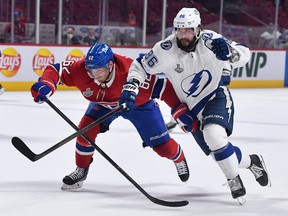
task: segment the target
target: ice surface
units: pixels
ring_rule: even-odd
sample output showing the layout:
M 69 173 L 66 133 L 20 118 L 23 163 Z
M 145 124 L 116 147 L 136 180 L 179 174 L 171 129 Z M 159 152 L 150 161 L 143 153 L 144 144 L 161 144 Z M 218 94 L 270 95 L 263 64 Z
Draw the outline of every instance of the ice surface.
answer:
M 5 92 L 0 98 L 0 215 L 15 216 L 39 215 L 43 216 L 60 215 L 78 216 L 82 215 L 113 216 L 151 216 L 181 216 L 204 215 L 225 216 L 288 215 L 288 209 L 288 165 L 287 160 L 288 150 L 287 146 L 288 132 L 288 89 L 232 89 L 235 105 L 235 119 L 234 132 L 229 140 L 249 154 L 254 153 L 259 153 L 263 155 L 272 180 L 272 187 L 260 187 L 249 170 L 241 170 L 240 174 L 247 190 L 247 204 L 241 207 L 231 196 L 229 189 L 221 185 L 227 181 L 214 161 L 202 153 L 190 134 L 184 134 L 177 127 L 170 135 L 180 143 L 185 152 L 190 171 L 190 178 L 187 183 L 183 183 L 179 180 L 173 163 L 160 157 L 149 148 L 143 149 L 141 140 L 131 123 L 119 117 L 112 125 L 109 132 L 100 135 L 97 139 L 97 145 L 106 153 L 142 187 L 150 194 L 157 198 L 171 201 L 182 200 L 187 200 L 191 203 L 187 207 L 173 208 L 156 205 L 150 201 L 142 194 L 120 173 L 96 151 L 89 175 L 82 189 L 74 192 L 67 192 L 61 191 L 62 178 L 75 169 L 74 158 L 74 150 L 75 140 L 71 141 L 40 160 L 32 162 L 25 157 L 14 148 L 11 143 L 11 137 L 18 136 L 36 153 L 40 153 L 75 132 L 59 115 L 46 104 L 35 104 L 29 92 Z M 88 104 L 77 91 L 57 91 L 50 100 L 76 124 L 83 115 Z M 165 104 L 161 103 L 162 110 L 165 120 L 169 122 L 169 110 Z

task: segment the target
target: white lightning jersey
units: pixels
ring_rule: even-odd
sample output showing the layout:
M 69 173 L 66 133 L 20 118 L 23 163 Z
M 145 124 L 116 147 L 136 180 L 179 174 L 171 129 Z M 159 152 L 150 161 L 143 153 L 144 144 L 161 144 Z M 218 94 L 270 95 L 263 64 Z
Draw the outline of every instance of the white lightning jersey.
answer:
M 226 41 L 234 51 L 237 51 L 237 61 L 234 62 L 218 60 L 215 55 L 211 50 L 211 39 L 222 37 L 221 35 L 209 30 L 203 30 L 201 34 L 195 49 L 194 51 L 188 53 L 178 48 L 175 34 L 170 35 L 166 39 L 156 43 L 152 50 L 141 59 L 134 60 L 129 70 L 128 80 L 135 79 L 139 80 L 142 83 L 148 74 L 161 74 L 166 76 L 170 80 L 177 95 L 181 102 L 188 105 L 189 109 L 193 111 L 195 115 L 199 115 L 207 102 L 213 98 L 216 90 L 221 84 L 222 76 L 231 76 L 231 66 L 234 68 L 243 66 L 250 60 L 250 52 L 248 48 L 235 42 Z

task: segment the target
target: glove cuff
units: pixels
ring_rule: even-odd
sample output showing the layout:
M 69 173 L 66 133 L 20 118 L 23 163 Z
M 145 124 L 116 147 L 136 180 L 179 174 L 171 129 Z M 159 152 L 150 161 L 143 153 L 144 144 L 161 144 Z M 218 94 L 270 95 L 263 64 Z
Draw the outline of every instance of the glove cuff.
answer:
M 140 86 L 140 81 L 137 79 L 133 78 L 128 81 L 128 82 L 132 82 L 134 84 L 138 87 Z
M 56 86 L 53 80 L 52 79 L 44 78 L 43 77 L 38 79 L 40 80 L 38 81 L 42 82 L 51 88 L 51 96 L 56 90 Z
M 135 93 L 135 95 L 138 95 L 139 91 L 138 86 L 136 83 L 132 82 L 128 81 L 130 82 L 126 82 L 123 86 L 122 92 L 125 91 L 127 91 Z
M 172 114 L 172 118 L 173 116 L 174 120 L 178 120 L 179 117 L 186 112 L 190 110 L 189 109 L 187 105 L 185 104 L 181 104 L 177 106 L 173 109 Z

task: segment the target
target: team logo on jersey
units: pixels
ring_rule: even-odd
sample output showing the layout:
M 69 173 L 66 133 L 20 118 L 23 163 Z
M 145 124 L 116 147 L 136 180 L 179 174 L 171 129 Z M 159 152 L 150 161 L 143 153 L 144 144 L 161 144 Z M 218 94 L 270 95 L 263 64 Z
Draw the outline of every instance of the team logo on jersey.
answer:
M 161 48 L 165 50 L 169 50 L 172 46 L 172 42 L 169 40 L 162 42 L 160 45 Z
M 211 46 L 213 34 L 211 33 L 203 33 L 201 37 L 204 42 L 205 46 L 209 48 L 211 51 L 212 46 L 212 44 Z
M 213 34 L 211 33 L 203 33 L 202 35 L 202 39 L 205 41 L 212 38 Z
M 87 88 L 85 91 L 84 93 L 83 91 L 83 96 L 88 97 L 92 96 L 93 95 L 93 91 L 91 91 L 91 88 Z
M 203 70 L 201 71 L 188 77 L 182 81 L 181 86 L 182 90 L 186 93 L 187 97 L 196 97 L 208 86 L 212 79 L 211 73 L 210 72 L 206 70 Z
M 184 70 L 184 69 L 180 67 L 180 64 L 177 64 L 176 68 L 173 69 L 178 73 L 182 73 Z

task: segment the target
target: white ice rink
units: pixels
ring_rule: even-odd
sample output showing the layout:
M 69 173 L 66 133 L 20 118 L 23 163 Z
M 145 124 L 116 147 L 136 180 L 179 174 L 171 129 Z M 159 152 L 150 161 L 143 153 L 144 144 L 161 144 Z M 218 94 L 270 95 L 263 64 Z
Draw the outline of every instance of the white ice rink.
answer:
M 69 142 L 45 157 L 35 162 L 31 162 L 13 147 L 11 143 L 11 137 L 18 136 L 36 153 L 40 153 L 75 132 L 57 113 L 46 104 L 35 104 L 29 92 L 5 92 L 0 98 L 0 216 L 54 216 L 58 215 L 69 216 L 191 216 L 201 215 L 228 216 L 288 215 L 288 141 L 288 89 L 231 89 L 236 107 L 234 131 L 230 139 L 233 144 L 238 146 L 247 153 L 259 153 L 263 155 L 271 177 L 272 187 L 260 187 L 249 170 L 241 170 L 240 174 L 247 190 L 246 205 L 241 207 L 230 195 L 230 190 L 222 185 L 226 180 L 220 169 L 213 160 L 202 153 L 190 134 L 184 134 L 177 128 L 170 135 L 183 146 L 190 169 L 190 178 L 187 183 L 183 183 L 179 180 L 173 163 L 160 157 L 150 149 L 143 149 L 139 135 L 130 123 L 119 117 L 111 126 L 110 131 L 98 137 L 97 145 L 106 153 L 140 185 L 150 194 L 157 198 L 171 201 L 182 200 L 189 200 L 189 206 L 177 208 L 159 206 L 151 202 L 142 194 L 121 174 L 106 160 L 96 150 L 88 177 L 84 184 L 83 188 L 75 192 L 67 192 L 61 191 L 62 178 L 75 169 L 74 158 L 74 151 L 75 139 Z M 88 103 L 82 97 L 78 91 L 57 91 L 50 100 L 76 124 L 83 115 Z M 169 109 L 161 103 L 165 120 L 169 122 Z

